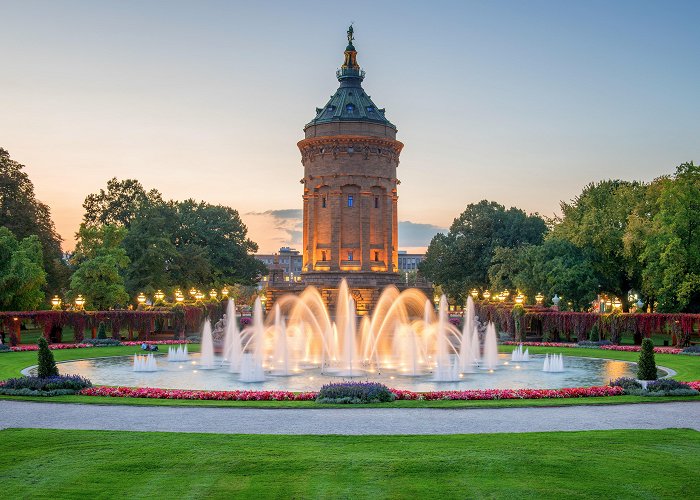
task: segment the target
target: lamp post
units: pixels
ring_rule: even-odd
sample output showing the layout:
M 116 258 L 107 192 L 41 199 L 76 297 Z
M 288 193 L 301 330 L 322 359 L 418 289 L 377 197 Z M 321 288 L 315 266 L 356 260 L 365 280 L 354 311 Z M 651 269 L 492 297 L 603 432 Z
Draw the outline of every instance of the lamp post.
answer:
M 213 301 L 217 300 L 218 294 L 217 296 L 217 292 L 215 289 L 211 289 L 209 293 L 210 300 Z
M 525 297 L 522 293 L 518 293 L 515 299 L 516 304 L 521 305 L 522 305 L 525 299 Z
M 163 290 L 158 289 L 154 295 L 154 298 L 156 302 L 161 302 L 164 300 L 165 296 L 164 292 L 161 291 Z
M 195 298 L 196 302 L 200 302 L 204 299 L 205 295 L 201 291 L 197 290 L 195 296 Z
M 142 306 L 144 305 L 147 299 L 147 298 L 143 292 L 140 292 L 137 297 L 136 299 L 139 305 Z
M 640 296 L 637 301 L 636 304 L 636 305 L 639 310 L 643 312 L 642 309 L 644 305 L 644 303 Z
M 536 303 L 539 306 L 543 305 L 544 295 L 540 292 L 539 291 L 535 297 Z
M 223 300 L 228 299 L 229 291 L 230 290 L 226 287 L 223 287 L 221 291 L 222 299 Z
M 470 292 L 471 295 L 474 300 L 478 299 L 478 295 L 479 293 L 477 289 L 475 288 L 473 288 Z
M 177 289 L 176 289 L 174 294 L 175 300 L 175 301 L 177 304 L 181 304 L 183 303 L 185 299 L 183 294 L 181 290 L 179 288 Z
M 189 291 L 189 295 L 190 295 L 193 301 L 194 299 L 195 301 L 198 290 L 196 288 L 192 287 Z
M 613 302 L 612 305 L 614 309 L 620 309 L 622 306 L 622 304 L 619 298 L 616 297 Z
M 51 300 L 52 309 L 55 310 L 60 310 L 61 308 L 62 302 L 61 298 L 57 295 L 55 295 Z
M 491 295 L 490 291 L 489 290 L 485 290 L 482 295 L 484 299 L 488 301 L 490 299 Z
M 83 310 L 86 300 L 80 293 L 75 299 L 74 302 L 75 306 L 77 310 Z
M 552 298 L 552 302 L 554 306 L 557 310 L 561 299 L 558 295 L 559 294 L 555 294 Z

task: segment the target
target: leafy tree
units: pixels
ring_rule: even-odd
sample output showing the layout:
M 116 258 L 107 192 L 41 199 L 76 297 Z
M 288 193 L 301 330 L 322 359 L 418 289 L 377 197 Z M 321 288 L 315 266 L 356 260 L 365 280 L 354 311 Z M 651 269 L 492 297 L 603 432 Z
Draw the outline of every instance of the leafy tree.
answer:
M 537 293 L 543 293 L 547 298 L 557 294 L 567 302 L 571 302 L 574 309 L 583 309 L 595 298 L 600 277 L 595 273 L 595 266 L 584 252 L 569 241 L 549 236 L 542 245 L 529 245 L 517 248 L 496 248 L 488 273 L 491 285 L 494 290 L 517 288 L 532 300 Z
M 134 179 L 119 180 L 113 177 L 107 183 L 107 190 L 100 189 L 99 193 L 91 194 L 87 196 L 83 204 L 85 210 L 83 221 L 85 225 L 90 226 L 112 225 L 129 227 L 133 221 L 139 217 L 143 211 L 148 208 L 162 203 L 162 196 L 156 189 L 146 192 L 140 182 Z
M 43 337 L 40 337 L 37 342 L 38 346 L 38 378 L 45 378 L 58 376 L 59 374 L 53 354 L 49 348 L 47 340 Z
M 554 227 L 552 236 L 570 241 L 586 254 L 596 273 L 601 278 L 600 291 L 613 293 L 621 298 L 624 311 L 628 310 L 627 294 L 630 290 L 639 288 L 641 281 L 641 266 L 637 259 L 631 257 L 624 252 L 623 239 L 627 229 L 629 217 L 644 198 L 646 191 L 646 184 L 616 180 L 607 180 L 587 185 L 581 194 L 570 203 L 561 202 L 562 217 Z
M 32 235 L 37 236 L 42 248 L 42 266 L 46 274 L 46 291 L 52 294 L 58 293 L 66 286 L 69 273 L 68 267 L 63 259 L 61 244 L 62 240 L 56 231 L 50 213 L 49 207 L 39 201 L 35 197 L 33 184 L 24 170 L 24 165 L 12 160 L 8 152 L 0 147 L 0 226 L 6 227 L 20 240 Z
M 90 227 L 82 223 L 78 236 L 79 240 L 73 258 L 76 268 L 70 280 L 71 295 L 81 294 L 85 296 L 88 306 L 96 309 L 103 310 L 126 304 L 129 298 L 124 286 L 124 280 L 120 273 L 129 265 L 129 259 L 122 245 L 126 232 L 124 228 L 108 225 L 97 227 Z
M 690 162 L 681 164 L 673 177 L 662 177 L 651 183 L 646 198 L 631 215 L 624 241 L 625 254 L 630 258 L 636 258 L 642 268 L 642 293 L 658 303 L 658 309 L 663 312 L 700 312 L 700 167 Z
M 30 310 L 38 308 L 44 300 L 43 288 L 46 283 L 46 273 L 43 268 L 42 249 L 38 238 L 35 234 L 19 241 L 7 227 L 0 227 L 0 310 Z
M 484 200 L 478 203 L 468 205 L 465 211 L 453 222 L 447 235 L 439 234 L 434 237 L 428 248 L 425 259 L 419 266 L 420 272 L 434 283 L 441 286 L 447 294 L 459 300 L 464 300 L 469 289 L 475 286 L 485 287 L 488 282 L 487 272 L 496 247 L 514 248 L 528 244 L 535 245 L 541 243 L 547 230 L 544 220 L 537 214 L 529 215 L 515 207 L 506 210 L 504 206 Z

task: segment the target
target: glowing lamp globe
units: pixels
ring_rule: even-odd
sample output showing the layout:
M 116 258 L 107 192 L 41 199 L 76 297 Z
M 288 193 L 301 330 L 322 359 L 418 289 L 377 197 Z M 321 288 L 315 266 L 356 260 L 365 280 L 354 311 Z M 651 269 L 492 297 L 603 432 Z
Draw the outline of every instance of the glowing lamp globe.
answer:
M 53 309 L 59 309 L 61 306 L 62 302 L 61 298 L 57 295 L 55 295 L 51 300 L 51 302 Z
M 138 294 L 137 298 L 137 302 L 142 305 L 143 303 L 144 305 L 147 299 L 144 293 L 142 292 Z
M 538 305 L 542 305 L 544 298 L 544 297 L 542 293 L 537 293 L 536 297 L 535 295 L 536 304 Z
M 165 294 L 159 289 L 154 295 L 154 298 L 159 302 L 164 300 Z

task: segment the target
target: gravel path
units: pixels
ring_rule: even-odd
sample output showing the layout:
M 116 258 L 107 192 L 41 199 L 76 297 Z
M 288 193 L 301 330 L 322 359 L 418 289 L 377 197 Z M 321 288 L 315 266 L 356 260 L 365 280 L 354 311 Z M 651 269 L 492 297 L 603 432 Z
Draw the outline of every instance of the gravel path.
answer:
M 277 409 L 172 407 L 68 404 L 0 401 L 0 429 L 14 427 L 66 429 L 265 434 L 454 434 L 629 429 L 691 428 L 700 431 L 700 402 L 620 405 L 480 409 Z

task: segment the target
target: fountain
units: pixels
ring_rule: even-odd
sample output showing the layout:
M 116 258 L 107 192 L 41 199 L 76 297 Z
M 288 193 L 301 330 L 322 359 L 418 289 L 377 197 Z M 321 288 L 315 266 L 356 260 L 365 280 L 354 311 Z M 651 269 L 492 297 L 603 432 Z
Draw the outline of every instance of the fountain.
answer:
M 496 369 L 498 362 L 498 353 L 497 338 L 495 326 L 492 322 L 489 322 L 487 327 L 486 334 L 484 341 L 483 355 L 481 367 L 490 370 Z
M 469 296 L 466 303 L 462 333 L 462 337 L 459 354 L 460 360 L 460 369 L 461 373 L 474 373 L 474 367 L 478 362 L 478 356 L 474 357 L 473 341 L 473 333 L 476 327 L 475 316 L 475 308 L 473 300 L 471 296 Z M 477 350 L 478 348 L 478 330 L 477 332 Z
M 152 353 L 146 355 L 142 355 L 134 354 L 133 363 L 133 372 L 153 372 L 157 371 L 157 365 L 155 357 Z
M 214 362 L 214 349 L 212 331 L 211 323 L 209 319 L 205 320 L 201 338 L 201 349 L 200 368 L 202 369 L 209 370 L 217 368 Z
M 263 382 L 265 378 L 264 365 L 265 331 L 261 300 L 257 297 L 254 304 L 253 321 L 252 326 L 246 329 L 247 341 L 243 348 L 241 359 L 240 380 L 244 382 Z
M 174 347 L 172 346 L 168 348 L 167 361 L 170 362 L 180 362 L 189 360 L 188 348 L 186 344 L 183 346 Z
M 546 354 L 542 371 L 545 372 L 564 372 L 563 358 L 563 354 L 551 354 L 553 355 Z
M 512 351 L 511 358 L 512 362 L 526 362 L 530 361 L 529 353 L 529 349 L 525 349 L 523 353 L 523 345 L 519 344 L 517 348 Z

